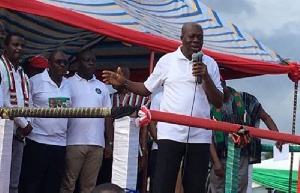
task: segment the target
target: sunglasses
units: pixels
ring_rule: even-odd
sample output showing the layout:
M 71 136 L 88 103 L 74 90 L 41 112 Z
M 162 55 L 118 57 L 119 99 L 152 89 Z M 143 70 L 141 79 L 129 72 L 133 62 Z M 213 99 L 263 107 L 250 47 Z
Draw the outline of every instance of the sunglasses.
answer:
M 56 59 L 58 60 L 54 60 L 54 63 L 61 65 L 61 64 L 66 65 L 68 65 L 68 61 L 63 59 Z

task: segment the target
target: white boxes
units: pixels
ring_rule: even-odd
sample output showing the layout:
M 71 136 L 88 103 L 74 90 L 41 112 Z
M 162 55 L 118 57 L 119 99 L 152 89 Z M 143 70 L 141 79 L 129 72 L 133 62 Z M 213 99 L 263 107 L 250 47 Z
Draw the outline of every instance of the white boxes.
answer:
M 11 167 L 12 141 L 13 137 L 13 121 L 9 120 L 5 120 L 0 118 L 0 193 L 8 193 L 9 191 L 10 169 Z
M 135 124 L 135 119 L 127 116 L 119 119 L 116 119 L 114 124 L 114 143 L 113 156 L 112 179 L 112 183 L 116 184 L 123 188 L 126 188 L 132 190 L 136 190 L 137 175 L 138 163 L 139 136 L 139 128 Z

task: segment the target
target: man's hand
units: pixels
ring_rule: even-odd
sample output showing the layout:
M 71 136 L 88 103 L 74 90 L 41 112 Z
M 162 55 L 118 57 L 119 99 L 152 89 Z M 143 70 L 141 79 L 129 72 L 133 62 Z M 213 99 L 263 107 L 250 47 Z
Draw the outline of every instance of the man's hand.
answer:
M 281 153 L 282 149 L 282 145 L 285 143 L 277 141 L 275 144 L 276 147 Z
M 22 129 L 24 134 L 24 136 L 28 136 L 31 132 L 33 129 L 32 125 L 29 123 L 28 124 L 26 127 Z
M 111 145 L 106 145 L 105 149 L 104 150 L 104 158 L 112 158 L 113 152 L 113 146 Z
M 202 62 L 197 62 L 193 64 L 192 73 L 192 75 L 196 77 L 199 76 L 203 76 L 201 77 L 208 75 L 207 68 L 207 66 Z
M 16 132 L 17 138 L 18 136 L 21 140 L 22 139 L 30 134 L 33 129 L 33 128 L 29 122 L 25 128 L 17 128 Z
M 224 169 L 220 160 L 216 161 L 213 165 L 213 168 L 216 175 L 221 178 L 224 178 L 225 174 L 225 173 Z
M 103 81 L 104 83 L 116 86 L 124 86 L 126 85 L 126 81 L 127 81 L 124 77 L 121 71 L 121 69 L 122 68 L 118 67 L 117 72 L 116 72 L 105 70 L 102 72 Z

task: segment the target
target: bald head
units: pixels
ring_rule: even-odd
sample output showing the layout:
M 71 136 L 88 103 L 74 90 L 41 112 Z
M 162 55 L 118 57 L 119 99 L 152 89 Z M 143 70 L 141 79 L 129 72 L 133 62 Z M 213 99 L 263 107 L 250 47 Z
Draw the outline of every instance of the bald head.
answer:
M 202 27 L 198 23 L 192 22 L 187 22 L 189 23 L 185 23 L 182 27 L 182 33 L 180 37 L 182 42 L 181 50 L 183 54 L 187 59 L 191 60 L 192 58 L 191 59 L 192 54 L 201 51 L 203 44 L 203 31 Z
M 184 35 L 185 34 L 193 28 L 198 28 L 198 30 L 203 31 L 202 26 L 199 24 L 195 22 L 187 22 L 189 23 L 185 23 L 182 27 L 181 31 L 181 35 Z

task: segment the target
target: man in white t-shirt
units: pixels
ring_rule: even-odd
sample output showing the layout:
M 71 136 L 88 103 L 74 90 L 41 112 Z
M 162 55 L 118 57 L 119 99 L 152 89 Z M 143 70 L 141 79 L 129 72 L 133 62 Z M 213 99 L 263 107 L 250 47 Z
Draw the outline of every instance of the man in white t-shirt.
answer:
M 201 61 L 197 62 L 192 62 L 192 54 L 201 51 L 203 43 L 203 29 L 199 24 L 192 22 L 183 25 L 181 37 L 182 45 L 176 51 L 164 55 L 158 62 L 155 67 L 153 72 L 144 83 L 133 82 L 124 78 L 120 72 L 103 71 L 103 81 L 108 84 L 123 86 L 127 89 L 139 95 L 149 95 L 163 84 L 164 90 L 162 100 L 160 106 L 160 111 L 205 118 L 210 118 L 210 103 L 218 107 L 222 105 L 223 96 L 218 65 L 211 57 L 204 55 Z M 175 188 L 177 176 L 181 161 L 183 157 L 185 161 L 183 169 L 183 185 L 185 192 L 192 193 L 204 192 L 209 160 L 209 148 L 211 141 L 212 131 L 201 128 L 197 128 L 163 122 L 158 122 L 157 129 L 158 148 L 156 174 L 153 188 L 155 193 L 167 193 L 175 192 Z M 196 83 L 195 77 L 202 76 L 202 83 Z
M 19 190 L 20 193 L 50 193 L 59 192 L 64 167 L 66 150 L 66 137 L 68 118 L 44 118 L 36 117 L 32 119 L 33 131 L 27 136 L 24 151 Z M 49 69 L 30 78 L 31 85 L 30 90 L 32 97 L 32 106 L 40 108 L 58 108 L 58 101 L 62 101 L 64 107 L 70 107 L 70 94 L 68 84 L 68 80 L 64 76 L 68 68 L 67 56 L 61 51 L 54 51 L 50 53 L 49 60 Z
M 104 157 L 112 157 L 113 133 L 112 118 L 70 118 L 68 124 L 67 141 L 66 164 L 66 168 L 61 188 L 61 193 L 73 193 L 77 179 L 80 175 L 79 181 L 80 187 L 80 193 L 89 193 L 95 188 L 98 173 L 100 169 L 103 156 L 103 149 L 105 148 Z M 108 87 L 94 76 L 95 71 L 96 59 L 94 55 L 91 51 L 87 50 L 78 54 L 77 59 L 79 65 L 77 74 L 69 78 L 71 95 L 72 107 L 111 107 L 111 102 Z

